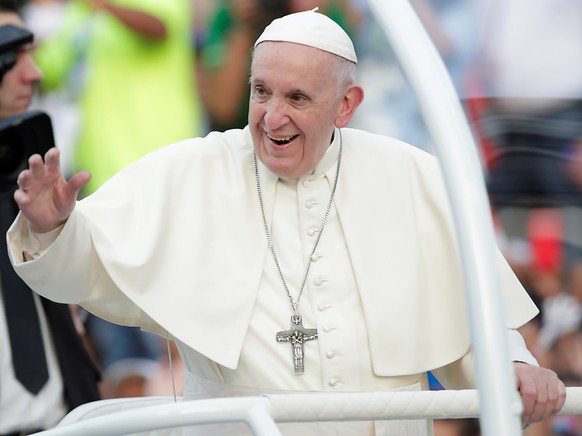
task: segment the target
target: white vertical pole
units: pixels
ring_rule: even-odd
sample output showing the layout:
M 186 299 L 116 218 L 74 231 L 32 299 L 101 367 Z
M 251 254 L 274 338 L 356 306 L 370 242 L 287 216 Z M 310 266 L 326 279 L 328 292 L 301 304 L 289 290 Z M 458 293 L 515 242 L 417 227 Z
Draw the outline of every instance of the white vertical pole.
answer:
M 510 362 L 508 338 L 506 334 L 494 246 L 495 240 L 483 177 L 476 146 L 452 82 L 439 55 L 411 6 L 408 0 L 369 0 L 371 8 L 387 36 L 415 93 L 427 125 L 435 142 L 436 153 L 439 158 L 451 204 L 462 257 L 472 340 L 480 402 L 482 431 L 485 436 L 513 436 L 521 434 L 520 416 L 522 408 L 520 399 L 515 389 L 513 368 Z

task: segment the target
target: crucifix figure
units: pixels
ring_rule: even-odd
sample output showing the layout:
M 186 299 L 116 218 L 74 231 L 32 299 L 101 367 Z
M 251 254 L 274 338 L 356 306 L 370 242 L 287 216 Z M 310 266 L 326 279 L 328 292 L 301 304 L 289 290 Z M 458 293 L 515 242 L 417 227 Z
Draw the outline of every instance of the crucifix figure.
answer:
M 301 314 L 295 312 L 291 317 L 291 328 L 283 331 L 277 332 L 276 339 L 279 342 L 291 342 L 293 349 L 294 374 L 304 374 L 304 342 L 311 340 L 317 339 L 318 336 L 317 329 L 311 328 L 307 329 L 303 327 Z

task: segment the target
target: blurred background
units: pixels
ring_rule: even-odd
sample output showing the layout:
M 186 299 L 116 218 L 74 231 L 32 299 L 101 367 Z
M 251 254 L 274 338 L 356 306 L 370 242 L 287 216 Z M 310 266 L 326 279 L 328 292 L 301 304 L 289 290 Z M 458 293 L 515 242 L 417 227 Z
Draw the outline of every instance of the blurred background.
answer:
M 67 172 L 88 168 L 95 176 L 85 195 L 131 161 L 157 147 L 214 130 L 245 127 L 247 121 L 249 50 L 262 29 L 275 17 L 316 7 L 339 23 L 354 40 L 359 59 L 358 74 L 367 96 L 349 126 L 394 136 L 431 153 L 434 145 L 420 112 L 418 102 L 389 43 L 364 0 L 22 0 L 22 11 L 26 23 L 35 34 L 37 43 L 35 57 L 44 75 L 33 107 L 49 112 Z M 554 369 L 568 386 L 582 386 L 582 4 L 581 0 L 410 0 L 446 65 L 471 128 L 479 155 L 491 205 L 491 212 L 500 248 L 542 312 L 521 330 L 540 364 Z M 94 357 L 104 371 L 103 395 L 107 398 L 146 395 L 174 395 L 170 371 L 181 378 L 181 363 L 176 350 L 163 339 L 135 329 L 113 325 L 82 313 Z M 528 427 L 525 435 L 582 435 L 582 416 L 562 416 Z M 479 420 L 449 420 L 436 422 L 436 436 L 479 435 Z M 108 3 L 121 7 L 132 18 L 120 17 L 104 6 Z

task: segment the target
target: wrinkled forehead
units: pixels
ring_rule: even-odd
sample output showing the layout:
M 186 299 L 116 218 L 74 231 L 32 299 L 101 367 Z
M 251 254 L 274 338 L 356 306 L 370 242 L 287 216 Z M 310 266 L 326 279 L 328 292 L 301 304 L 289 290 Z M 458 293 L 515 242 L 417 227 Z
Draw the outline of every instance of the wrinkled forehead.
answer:
M 357 58 L 353 44 L 346 32 L 335 22 L 328 17 L 320 13 L 313 11 L 307 11 L 287 15 L 274 20 L 265 29 L 254 44 L 255 49 L 262 43 L 267 41 L 276 42 L 288 42 L 310 47 L 327 52 L 346 59 L 357 64 Z

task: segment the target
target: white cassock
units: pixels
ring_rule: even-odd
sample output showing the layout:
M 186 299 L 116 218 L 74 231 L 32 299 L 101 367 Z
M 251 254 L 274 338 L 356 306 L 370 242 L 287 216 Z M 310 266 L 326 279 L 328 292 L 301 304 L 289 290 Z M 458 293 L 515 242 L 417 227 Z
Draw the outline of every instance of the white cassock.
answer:
M 175 338 L 186 366 L 185 399 L 293 391 L 374 391 L 427 389 L 426 371 L 433 370 L 442 383 L 451 388 L 473 387 L 470 340 L 461 268 L 451 218 L 438 164 L 432 156 L 397 140 L 352 129 L 343 129 L 341 168 L 333 207 L 315 254 L 298 308 L 306 328 L 317 328 L 319 337 L 304 344 L 305 375 L 294 375 L 292 345 L 275 341 L 276 332 L 290 328 L 292 308 L 268 246 L 258 198 L 249 128 L 188 140 L 163 148 L 134 163 L 106 183 L 99 191 L 80 202 L 66 224 L 60 230 L 34 238 L 20 216 L 8 233 L 12 259 L 18 273 L 35 291 L 58 302 L 79 303 L 90 311 L 113 322 L 134 325 Z M 290 180 L 280 179 L 258 163 L 266 217 L 283 273 L 295 302 L 335 178 L 340 136 L 337 130 L 331 147 L 313 174 Z M 362 423 L 301 427 L 301 434 L 388 434 L 430 435 L 432 423 L 422 421 Z M 522 326 L 538 311 L 500 254 L 499 261 L 508 330 Z M 536 363 L 523 345 L 513 350 L 512 358 Z M 297 427 L 286 428 L 289 434 L 297 434 Z

